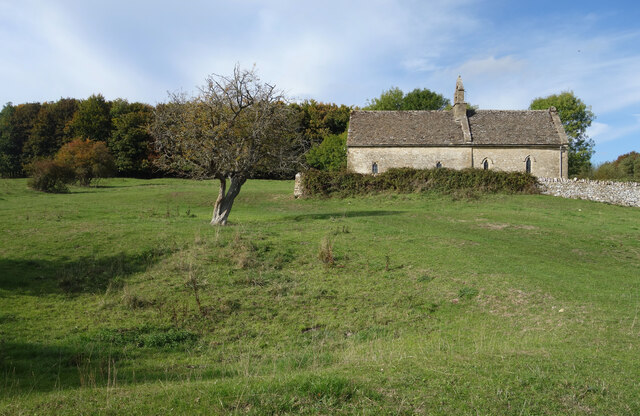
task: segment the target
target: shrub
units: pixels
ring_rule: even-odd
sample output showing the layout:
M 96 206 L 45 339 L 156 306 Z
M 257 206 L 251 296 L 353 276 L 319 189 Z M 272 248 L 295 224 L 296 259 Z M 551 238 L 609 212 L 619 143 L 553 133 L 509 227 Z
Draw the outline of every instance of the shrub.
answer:
M 77 139 L 62 146 L 56 155 L 54 160 L 58 163 L 72 170 L 78 183 L 83 186 L 88 186 L 94 178 L 102 178 L 111 176 L 115 171 L 115 167 L 114 160 L 103 142 L 97 142 L 87 139 Z
M 75 180 L 74 173 L 71 169 L 66 166 L 49 159 L 45 159 L 35 161 L 28 165 L 27 169 L 31 177 L 27 185 L 36 190 L 54 193 L 60 193 L 69 191 L 67 185 Z
M 479 192 L 537 193 L 536 178 L 529 174 L 522 172 L 508 172 L 474 169 L 454 170 L 445 168 L 420 170 L 409 168 L 394 168 L 377 175 L 362 174 L 344 171 L 336 172 L 329 172 L 312 169 L 303 174 L 303 185 L 308 196 L 351 196 L 382 192 L 388 192 L 407 193 L 434 190 L 449 193 L 454 193 L 461 190 L 473 190 Z

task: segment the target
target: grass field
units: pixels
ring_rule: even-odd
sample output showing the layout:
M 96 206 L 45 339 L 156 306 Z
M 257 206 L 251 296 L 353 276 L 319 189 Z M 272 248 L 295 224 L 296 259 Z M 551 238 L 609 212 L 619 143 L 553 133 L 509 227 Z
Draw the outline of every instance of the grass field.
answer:
M 233 207 L 228 228 L 212 228 L 208 224 L 217 188 L 211 181 L 111 179 L 94 188 L 73 188 L 71 194 L 53 195 L 28 190 L 25 180 L 0 180 L 0 414 L 440 414 L 445 415 L 640 414 L 640 209 L 536 195 L 489 195 L 473 201 L 435 194 L 383 195 L 355 199 L 293 200 L 291 181 L 249 181 Z

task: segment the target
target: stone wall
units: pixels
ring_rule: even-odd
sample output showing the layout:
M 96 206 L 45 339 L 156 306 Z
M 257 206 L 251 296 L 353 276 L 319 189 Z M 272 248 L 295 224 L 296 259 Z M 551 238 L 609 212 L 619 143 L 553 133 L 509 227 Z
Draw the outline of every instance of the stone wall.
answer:
M 557 196 L 567 198 L 582 199 L 626 206 L 640 207 L 640 183 L 630 182 L 596 181 L 581 179 L 576 179 L 538 178 L 540 185 L 543 194 Z
M 551 177 L 566 176 L 566 154 L 558 149 L 527 147 L 502 148 L 496 147 L 452 147 L 348 147 L 347 164 L 349 170 L 360 173 L 372 173 L 373 162 L 377 164 L 379 174 L 391 168 L 404 167 L 410 167 L 418 169 L 433 169 L 439 161 L 441 167 L 459 169 L 474 167 L 482 168 L 485 158 L 489 163 L 489 169 L 508 171 L 525 171 L 525 160 L 528 156 L 531 160 L 532 174 L 536 176 Z
M 372 172 L 372 164 L 377 163 L 379 174 L 391 168 L 410 167 L 418 169 L 434 169 L 439 161 L 444 168 L 463 169 L 471 166 L 471 148 L 465 147 L 349 147 L 347 153 L 347 166 L 350 171 L 367 174 Z
M 303 176 L 303 174 L 299 172 L 295 175 L 294 190 L 294 196 L 295 198 L 299 198 L 304 196 L 304 187 L 302 182 Z
M 474 168 L 482 168 L 485 158 L 489 163 L 489 168 L 498 170 L 509 171 L 525 171 L 526 158 L 529 157 L 531 161 L 531 174 L 538 177 L 566 177 L 566 168 L 562 165 L 566 165 L 566 153 L 562 152 L 558 149 L 545 149 L 528 147 L 504 148 L 474 147 L 473 152 Z M 565 172 L 561 172 L 561 166 Z

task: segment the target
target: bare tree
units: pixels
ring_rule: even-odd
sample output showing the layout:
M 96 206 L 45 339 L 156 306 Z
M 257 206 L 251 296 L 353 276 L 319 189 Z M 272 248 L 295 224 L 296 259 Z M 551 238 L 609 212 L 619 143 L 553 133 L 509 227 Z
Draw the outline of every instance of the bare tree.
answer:
M 296 120 L 286 101 L 286 97 L 273 85 L 261 82 L 254 69 L 242 70 L 237 64 L 231 76 L 211 75 L 195 97 L 188 97 L 184 93 L 170 94 L 169 103 L 157 105 L 151 131 L 155 139 L 155 147 L 158 154 L 157 165 L 162 169 L 198 179 L 219 179 L 219 192 L 213 209 L 212 225 L 225 225 L 234 201 L 244 183 L 259 166 L 264 170 L 265 166 L 275 171 L 293 162 L 291 149 L 295 142 Z

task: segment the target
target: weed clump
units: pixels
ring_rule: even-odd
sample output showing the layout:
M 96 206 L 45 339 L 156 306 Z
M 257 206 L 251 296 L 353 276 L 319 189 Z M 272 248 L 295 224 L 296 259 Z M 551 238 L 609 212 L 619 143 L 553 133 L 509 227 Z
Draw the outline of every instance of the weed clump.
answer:
M 333 247 L 332 243 L 329 238 L 325 237 L 321 242 L 320 247 L 318 254 L 318 257 L 321 262 L 328 266 L 332 266 L 335 264 L 335 260 L 333 251 Z
M 474 297 L 478 295 L 479 293 L 478 289 L 471 287 L 469 287 L 465 286 L 459 290 L 458 297 L 461 299 L 469 299 Z

